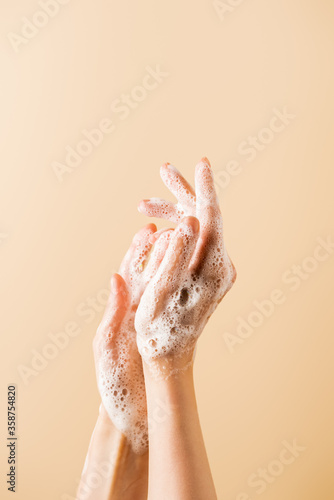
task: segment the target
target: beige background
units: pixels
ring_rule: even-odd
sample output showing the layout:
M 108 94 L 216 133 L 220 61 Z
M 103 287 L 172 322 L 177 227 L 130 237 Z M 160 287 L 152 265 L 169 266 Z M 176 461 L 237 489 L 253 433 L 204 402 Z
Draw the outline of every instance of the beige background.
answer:
M 225 187 L 220 179 L 219 193 L 225 222 L 226 245 L 238 271 L 238 281 L 212 319 L 200 341 L 196 364 L 196 388 L 204 435 L 220 500 L 236 500 L 243 491 L 252 500 L 260 496 L 247 482 L 249 476 L 278 458 L 285 440 L 306 448 L 260 495 L 265 500 L 331 500 L 334 494 L 333 467 L 333 254 L 306 278 L 295 292 L 282 279 L 283 273 L 313 254 L 318 238 L 334 237 L 333 218 L 333 92 L 334 6 L 330 0 L 307 2 L 299 0 L 244 0 L 221 20 L 211 1 L 127 2 L 71 0 L 16 53 L 7 37 L 10 32 L 20 33 L 23 16 L 31 20 L 40 9 L 36 0 L 1 1 L 0 41 L 1 59 L 1 180 L 0 184 L 1 336 L 1 433 L 6 431 L 6 386 L 14 381 L 18 387 L 18 499 L 57 499 L 74 494 L 100 402 L 95 383 L 91 343 L 101 316 L 101 300 L 91 317 L 79 315 L 76 309 L 107 286 L 111 272 L 117 268 L 134 232 L 147 221 L 135 209 L 142 197 L 168 195 L 158 176 L 160 163 L 171 161 L 192 181 L 195 163 L 205 154 L 221 180 L 228 161 L 239 160 L 242 170 Z M 95 128 L 103 118 L 113 118 L 116 129 L 72 172 L 64 175 L 62 183 L 58 181 L 51 164 L 64 161 L 66 146 L 75 147 L 83 138 L 81 130 Z M 254 309 L 253 300 L 264 300 L 278 287 L 287 300 L 230 354 L 223 333 L 236 334 L 237 316 L 246 319 Z M 72 320 L 82 328 L 78 336 L 25 385 L 18 373 L 18 365 L 30 366 L 33 348 L 40 352 L 50 341 L 48 334 L 61 331 Z M 109 109 L 113 101 L 142 83 L 148 64 L 170 74 L 123 120 Z M 257 135 L 284 106 L 296 117 L 250 162 L 237 149 L 250 135 Z M 11 498 L 3 482 L 7 471 L 5 443 L 1 441 L 1 498 Z

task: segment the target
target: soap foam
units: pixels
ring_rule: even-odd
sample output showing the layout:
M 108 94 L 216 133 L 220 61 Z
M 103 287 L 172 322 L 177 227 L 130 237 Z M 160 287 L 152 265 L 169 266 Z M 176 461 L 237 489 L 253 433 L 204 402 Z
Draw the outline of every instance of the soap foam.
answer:
M 129 294 L 129 304 L 127 313 L 117 334 L 111 329 L 111 319 L 114 313 L 112 305 L 107 309 L 106 314 L 99 328 L 101 332 L 96 336 L 99 340 L 97 358 L 97 373 L 98 385 L 104 407 L 115 427 L 125 435 L 135 452 L 141 454 L 148 449 L 148 430 L 146 396 L 142 362 L 137 346 L 134 319 L 140 298 L 147 284 L 153 277 L 168 245 L 170 237 L 170 231 L 161 235 L 150 255 L 152 246 L 148 238 L 153 234 L 152 230 L 142 231 L 133 241 L 135 248 L 131 248 L 126 255 L 120 268 L 120 273 L 125 279 Z
M 99 387 L 104 406 L 115 426 L 127 437 L 135 452 L 142 453 L 148 448 L 148 431 L 145 387 L 140 354 L 149 366 L 153 366 L 156 359 L 167 358 L 169 354 L 176 358 L 192 351 L 209 318 L 232 285 L 235 279 L 235 270 L 228 256 L 223 242 L 222 221 L 221 214 L 215 209 L 207 211 L 212 216 L 201 220 L 201 211 L 205 205 L 213 207 L 216 201 L 216 195 L 212 182 L 212 188 L 206 184 L 202 191 L 198 190 L 196 199 L 177 177 L 178 172 L 172 165 L 163 167 L 161 174 L 165 183 L 177 197 L 178 203 L 174 205 L 177 218 L 181 219 L 185 216 L 197 216 L 201 221 L 201 229 L 208 230 L 210 235 L 205 252 L 205 258 L 200 261 L 197 271 L 191 271 L 188 266 L 189 256 L 185 251 L 176 273 L 165 275 L 159 270 L 155 276 L 150 275 L 150 262 L 146 267 L 142 257 L 147 254 L 147 247 L 143 248 L 135 261 L 131 263 L 127 282 L 131 291 L 131 306 L 121 331 L 112 343 L 107 337 L 98 366 Z M 152 198 L 150 202 L 155 203 L 154 216 L 171 219 L 168 204 L 159 199 Z M 183 230 L 183 237 L 189 252 L 194 253 L 194 237 L 190 229 Z M 212 176 L 212 172 L 202 163 L 196 172 L 196 176 Z M 155 246 L 162 242 L 164 237 L 164 232 L 156 242 Z M 137 345 L 134 332 L 134 314 L 137 334 Z M 152 278 L 145 291 L 144 278 L 148 281 Z M 168 375 L 179 371 L 174 368 Z M 158 372 L 158 376 L 165 376 L 164 372 Z
M 195 271 L 191 271 L 188 265 L 189 259 L 184 255 L 185 265 L 179 264 L 177 274 L 170 276 L 159 273 L 146 290 L 141 300 L 136 316 L 137 343 L 138 349 L 144 360 L 149 365 L 153 365 L 154 360 L 172 355 L 178 357 L 193 349 L 208 320 L 224 296 L 231 287 L 235 279 L 235 271 L 226 251 L 223 241 L 223 227 L 221 213 L 214 207 L 211 211 L 212 217 L 201 221 L 201 230 L 205 229 L 209 235 L 205 250 L 205 256 L 200 262 Z M 205 199 L 214 200 L 215 193 L 213 188 L 213 192 L 206 193 Z M 184 232 L 183 236 L 186 242 L 192 237 L 189 233 Z M 161 293 L 161 289 L 166 289 L 166 295 Z M 156 303 L 159 296 L 160 304 Z
M 115 427 L 125 435 L 135 452 L 140 454 L 146 451 L 148 447 L 148 433 L 145 386 L 142 367 L 142 361 L 139 355 L 133 330 L 133 320 L 129 314 L 115 340 L 111 342 L 108 336 L 102 341 L 105 345 L 101 346 L 98 367 L 98 385 L 104 407 Z

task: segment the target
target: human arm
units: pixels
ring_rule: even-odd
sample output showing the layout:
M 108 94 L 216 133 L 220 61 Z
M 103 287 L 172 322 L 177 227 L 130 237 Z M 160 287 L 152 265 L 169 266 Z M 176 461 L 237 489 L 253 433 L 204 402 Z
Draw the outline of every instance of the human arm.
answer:
M 196 167 L 196 194 L 177 170 L 167 164 L 162 167 L 161 174 L 165 183 L 178 198 L 178 205 L 154 198 L 141 203 L 140 210 L 148 215 L 162 217 L 180 223 L 174 232 L 164 259 L 156 275 L 144 292 L 136 316 L 137 344 L 144 360 L 144 368 L 149 420 L 154 413 L 158 401 L 166 410 L 165 417 L 149 432 L 150 448 L 149 499 L 198 500 L 216 500 L 216 495 L 200 427 L 194 390 L 192 372 L 194 352 L 197 340 L 212 313 L 234 282 L 236 275 L 234 267 L 227 254 L 222 235 L 222 220 L 213 182 L 213 175 L 207 159 Z
M 142 361 L 137 349 L 134 326 L 134 317 L 140 298 L 147 283 L 155 273 L 167 247 L 169 238 L 167 232 L 154 247 L 149 260 L 149 256 L 153 245 L 149 240 L 156 230 L 154 224 L 149 224 L 136 234 L 124 258 L 120 268 L 120 274 L 114 274 L 111 280 L 111 291 L 104 315 L 93 342 L 97 381 L 102 400 L 99 416 L 92 436 L 78 493 L 77 500 L 90 500 L 147 499 L 148 444 L 146 399 Z M 79 496 L 80 491 L 84 492 L 88 487 L 87 496 Z
M 114 426 L 102 405 L 101 405 L 97 421 L 90 442 L 85 463 L 77 493 L 76 500 L 147 500 L 148 478 L 148 452 L 139 455 L 134 452 L 130 444 L 124 435 Z
M 156 379 L 146 365 L 144 369 L 149 419 L 154 419 L 154 424 L 149 429 L 149 446 L 150 452 L 149 475 L 149 500 L 216 500 L 216 494 L 204 443 L 197 409 L 193 379 L 193 367 L 191 362 L 187 368 L 168 378 Z M 157 413 L 160 418 L 153 418 Z

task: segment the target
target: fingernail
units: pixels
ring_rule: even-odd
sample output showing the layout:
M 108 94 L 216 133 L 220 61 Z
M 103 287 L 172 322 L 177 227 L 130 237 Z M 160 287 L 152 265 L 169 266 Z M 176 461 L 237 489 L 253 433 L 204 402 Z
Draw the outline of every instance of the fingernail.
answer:
M 156 232 L 151 235 L 149 239 L 150 243 L 153 244 L 159 239 L 163 231 L 160 230 Z
M 199 220 L 197 218 L 193 218 L 192 225 L 193 229 L 195 233 L 198 233 L 200 228 Z
M 191 228 L 191 229 L 194 233 L 198 233 L 200 228 L 199 221 L 196 217 L 187 217 L 184 222 L 185 222 L 186 225 Z
M 167 162 L 162 165 L 160 171 L 164 172 L 164 169 L 167 169 L 168 172 L 172 172 L 171 171 L 176 173 L 180 173 L 178 169 L 173 165 L 171 163 Z
M 157 232 L 157 228 L 155 224 L 151 223 L 150 223 L 145 226 L 145 230 L 150 234 L 151 233 L 155 234 Z
M 206 163 L 210 168 L 211 166 L 211 165 L 207 157 L 203 157 L 201 160 L 201 162 Z

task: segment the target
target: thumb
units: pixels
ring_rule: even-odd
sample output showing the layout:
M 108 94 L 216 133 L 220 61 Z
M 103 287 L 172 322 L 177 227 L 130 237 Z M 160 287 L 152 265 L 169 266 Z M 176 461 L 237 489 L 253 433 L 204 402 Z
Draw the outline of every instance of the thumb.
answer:
M 129 294 L 126 283 L 120 274 L 114 273 L 111 278 L 111 290 L 107 305 L 100 325 L 99 330 L 104 331 L 107 329 L 115 332 L 119 327 L 124 318 L 128 308 L 129 304 Z

